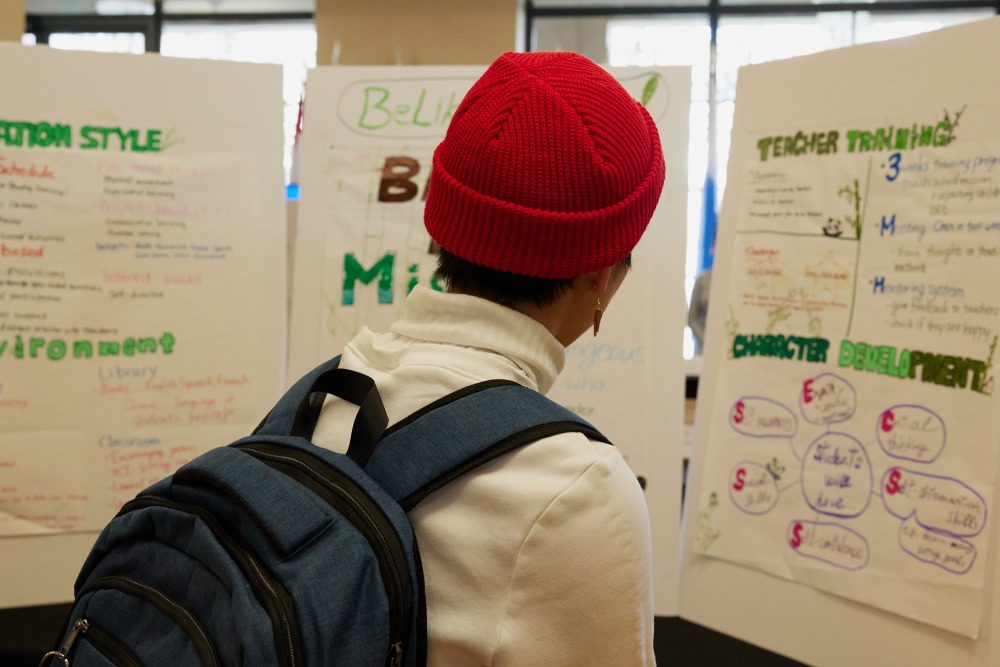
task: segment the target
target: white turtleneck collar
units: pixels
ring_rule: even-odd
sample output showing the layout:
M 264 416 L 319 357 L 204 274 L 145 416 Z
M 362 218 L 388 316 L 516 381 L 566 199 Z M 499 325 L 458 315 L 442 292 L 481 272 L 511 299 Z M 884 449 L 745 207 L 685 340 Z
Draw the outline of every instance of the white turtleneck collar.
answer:
M 427 287 L 417 285 L 407 298 L 403 317 L 391 326 L 391 330 L 394 334 L 432 343 L 440 343 L 487 350 L 508 358 L 521 369 L 543 395 L 549 391 L 565 364 L 565 348 L 543 325 L 528 316 L 485 299 L 468 295 L 439 292 Z

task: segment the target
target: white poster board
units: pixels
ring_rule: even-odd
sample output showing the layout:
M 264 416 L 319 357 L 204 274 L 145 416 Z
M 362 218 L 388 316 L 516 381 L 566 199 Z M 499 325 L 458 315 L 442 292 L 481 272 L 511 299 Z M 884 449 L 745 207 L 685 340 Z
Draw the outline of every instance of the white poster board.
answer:
M 484 67 L 328 67 L 309 72 L 301 167 L 301 198 L 294 265 L 290 372 L 293 378 L 338 353 L 362 326 L 382 332 L 399 316 L 406 295 L 415 283 L 430 284 L 436 260 L 422 222 L 423 203 L 433 150 L 443 137 L 452 114 Z M 566 369 L 550 395 L 592 422 L 617 444 L 637 475 L 644 479 L 654 533 L 657 615 L 675 615 L 677 606 L 684 377 L 682 347 L 685 306 L 683 288 L 686 206 L 687 125 L 690 102 L 690 68 L 623 68 L 610 70 L 637 99 L 643 99 L 659 128 L 667 163 L 667 181 L 655 216 L 633 256 L 634 270 L 618 293 L 597 339 L 585 337 L 568 349 Z
M 1000 327 L 997 201 L 1000 196 L 1000 78 L 991 64 L 998 52 L 1000 21 L 987 21 L 911 38 L 743 68 L 740 74 L 730 162 L 710 300 L 708 340 L 697 414 L 697 441 L 686 521 L 681 616 L 813 665 L 896 663 L 987 665 L 1000 661 L 990 642 L 998 624 L 991 612 L 996 593 L 995 496 L 1000 425 L 993 356 Z
M 75 576 L 98 532 L 126 500 L 199 453 L 248 433 L 269 409 L 284 385 L 287 311 L 281 127 L 282 111 L 280 67 L 57 51 L 42 47 L 0 46 L 2 61 L 13 64 L 0 72 L 0 344 L 0 607 L 70 601 Z

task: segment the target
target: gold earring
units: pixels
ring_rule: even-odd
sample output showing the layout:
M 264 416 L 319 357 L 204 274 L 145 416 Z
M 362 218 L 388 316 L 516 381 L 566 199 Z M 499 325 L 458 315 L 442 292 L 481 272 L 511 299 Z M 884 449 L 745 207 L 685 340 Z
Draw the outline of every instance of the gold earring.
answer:
M 600 298 L 598 297 L 593 320 L 593 331 L 595 338 L 599 331 L 601 320 L 603 315 L 603 311 L 600 302 Z

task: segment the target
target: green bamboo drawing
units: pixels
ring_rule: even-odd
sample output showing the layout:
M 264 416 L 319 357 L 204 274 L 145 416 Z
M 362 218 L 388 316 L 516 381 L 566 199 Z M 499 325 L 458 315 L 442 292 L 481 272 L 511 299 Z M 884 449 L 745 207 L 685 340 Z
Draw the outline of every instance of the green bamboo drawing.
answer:
M 823 326 L 823 321 L 816 313 L 808 309 L 805 304 L 808 299 L 809 295 L 804 288 L 799 288 L 799 298 L 806 309 L 806 313 L 808 320 L 808 330 L 811 336 L 816 337 L 821 337 Z
M 857 239 L 860 240 L 862 231 L 860 210 L 861 206 L 861 199 L 858 179 L 854 179 L 853 185 L 845 185 L 838 190 L 838 196 L 845 198 L 852 207 L 854 211 L 852 216 L 845 217 L 845 221 L 853 226 Z
M 765 327 L 765 333 L 769 334 L 773 334 L 777 325 L 791 317 L 791 314 L 786 307 L 779 307 L 772 310 L 767 313 L 767 323 Z
M 699 512 L 698 519 L 698 527 L 696 537 L 696 542 L 699 549 L 704 552 L 707 552 L 711 546 L 720 536 L 721 532 L 712 525 L 712 514 L 718 505 L 718 498 L 716 492 L 712 492 L 707 507 Z
M 948 110 L 944 108 L 944 121 L 949 127 L 947 138 L 944 145 L 948 145 L 955 140 L 954 131 L 958 127 L 960 119 L 965 110 L 966 106 L 963 105 L 963 107 L 955 113 L 954 120 L 951 119 Z
M 726 322 L 725 328 L 729 342 L 727 348 L 729 358 L 733 358 L 733 346 L 736 336 L 739 332 L 739 320 L 736 318 L 734 310 L 731 304 L 729 306 L 729 317 Z
M 992 395 L 994 380 L 993 373 L 988 369 L 992 369 L 992 363 L 997 343 L 998 337 L 994 336 L 989 349 L 989 354 L 986 361 L 986 366 L 987 370 L 983 381 L 980 386 L 980 392 L 986 395 Z

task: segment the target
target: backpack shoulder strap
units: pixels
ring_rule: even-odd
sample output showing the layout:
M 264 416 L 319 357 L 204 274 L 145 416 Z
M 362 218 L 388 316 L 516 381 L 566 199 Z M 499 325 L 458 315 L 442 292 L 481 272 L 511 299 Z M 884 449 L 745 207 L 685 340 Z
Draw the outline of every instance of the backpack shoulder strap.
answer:
M 469 471 L 530 442 L 564 432 L 579 432 L 594 440 L 610 443 L 598 430 L 577 415 L 533 390 L 508 381 L 494 380 L 471 385 L 436 401 L 396 424 L 385 433 L 365 467 L 366 471 L 408 512 L 426 496 Z
M 432 492 L 470 471 L 504 454 L 536 440 L 565 432 L 579 432 L 594 440 L 610 443 L 596 428 L 572 412 L 533 390 L 507 380 L 490 380 L 466 387 L 429 404 L 385 431 L 387 418 L 376 388 L 367 376 L 338 368 L 339 356 L 320 365 L 298 380 L 282 397 L 257 428 L 252 435 L 311 437 L 327 394 L 334 394 L 358 404 L 359 409 L 347 454 L 384 488 L 407 512 Z

